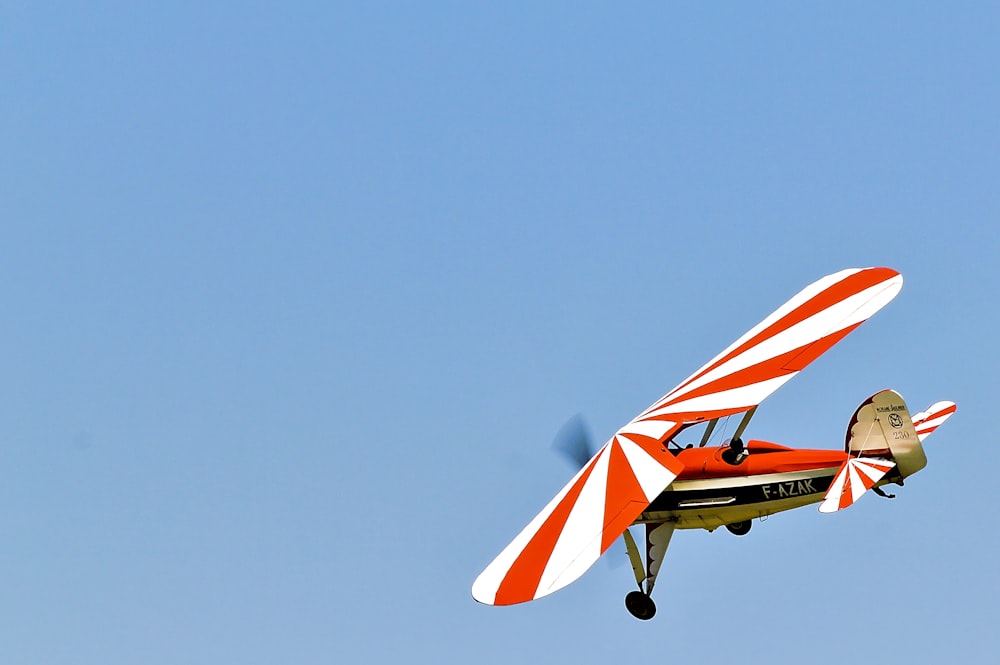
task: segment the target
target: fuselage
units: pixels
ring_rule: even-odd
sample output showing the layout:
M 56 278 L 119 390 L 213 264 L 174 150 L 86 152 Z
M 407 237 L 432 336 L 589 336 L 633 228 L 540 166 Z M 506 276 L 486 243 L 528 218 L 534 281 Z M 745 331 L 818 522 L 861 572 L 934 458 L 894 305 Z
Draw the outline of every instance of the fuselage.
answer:
M 679 529 L 702 528 L 712 530 L 723 525 L 750 520 L 821 501 L 837 471 L 847 458 L 847 452 L 834 450 L 794 449 L 763 441 L 751 441 L 746 444 L 749 456 L 736 467 L 721 459 L 726 447 L 689 448 L 678 451 L 676 457 L 686 465 L 674 482 L 649 505 L 635 523 L 671 522 Z

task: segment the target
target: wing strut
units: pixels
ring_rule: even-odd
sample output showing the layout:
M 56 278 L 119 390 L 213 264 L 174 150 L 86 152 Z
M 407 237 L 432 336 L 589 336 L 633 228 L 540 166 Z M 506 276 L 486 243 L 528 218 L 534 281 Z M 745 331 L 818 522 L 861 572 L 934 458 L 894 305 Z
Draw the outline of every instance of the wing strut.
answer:
M 735 440 L 740 439 L 743 433 L 756 411 L 758 407 L 755 406 L 746 412 L 735 432 L 732 438 Z
M 699 447 L 703 447 L 707 444 L 718 422 L 719 418 L 714 418 L 709 422 L 704 434 L 699 444 Z

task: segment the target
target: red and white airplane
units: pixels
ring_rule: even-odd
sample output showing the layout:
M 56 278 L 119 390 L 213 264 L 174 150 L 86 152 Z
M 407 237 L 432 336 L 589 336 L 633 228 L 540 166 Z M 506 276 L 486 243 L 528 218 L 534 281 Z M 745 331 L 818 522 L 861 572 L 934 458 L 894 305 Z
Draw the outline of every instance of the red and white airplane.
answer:
M 912 417 L 899 393 L 886 389 L 864 400 L 850 421 L 844 451 L 795 449 L 763 441 L 742 442 L 741 435 L 760 402 L 893 299 L 902 287 L 902 276 L 893 269 L 878 267 L 842 270 L 808 286 L 745 335 L 615 433 L 558 494 L 479 575 L 472 587 L 472 596 L 482 604 L 507 605 L 534 600 L 562 588 L 579 578 L 622 534 L 639 589 L 626 595 L 626 607 L 637 619 L 651 619 L 656 610 L 650 595 L 674 529 L 725 527 L 737 536 L 748 533 L 753 519 L 818 502 L 820 512 L 834 512 L 848 507 L 869 489 L 887 497 L 881 485 L 902 482 L 927 464 L 921 442 L 957 409 L 953 402 L 939 402 Z M 706 447 L 719 420 L 743 413 L 742 420 L 726 444 Z M 699 446 L 681 446 L 674 441 L 681 431 L 699 424 L 707 424 Z M 632 524 L 645 526 L 644 556 L 628 529 Z

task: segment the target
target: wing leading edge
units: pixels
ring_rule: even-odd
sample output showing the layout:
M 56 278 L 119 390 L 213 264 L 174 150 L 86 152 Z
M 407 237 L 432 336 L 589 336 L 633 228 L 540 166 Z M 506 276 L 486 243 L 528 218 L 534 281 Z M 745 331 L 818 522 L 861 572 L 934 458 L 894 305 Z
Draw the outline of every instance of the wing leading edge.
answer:
M 894 298 L 903 284 L 899 273 L 889 268 L 846 269 L 811 284 L 621 429 L 609 441 L 485 569 L 472 585 L 472 596 L 483 604 L 506 605 L 529 601 L 549 594 L 578 579 L 684 468 L 666 448 L 666 442 L 686 425 L 748 410 L 760 402 Z

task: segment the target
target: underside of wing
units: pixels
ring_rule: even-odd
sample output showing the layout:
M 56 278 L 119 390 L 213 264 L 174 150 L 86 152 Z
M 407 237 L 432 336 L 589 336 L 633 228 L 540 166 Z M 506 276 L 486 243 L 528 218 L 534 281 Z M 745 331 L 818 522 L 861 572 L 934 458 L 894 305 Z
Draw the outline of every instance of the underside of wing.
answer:
M 620 430 L 494 560 L 477 578 L 472 589 L 473 597 L 482 604 L 507 605 L 536 599 L 558 590 L 580 577 L 636 518 L 642 511 L 683 470 L 683 465 L 659 443 L 677 424 L 663 422 L 655 428 Z

